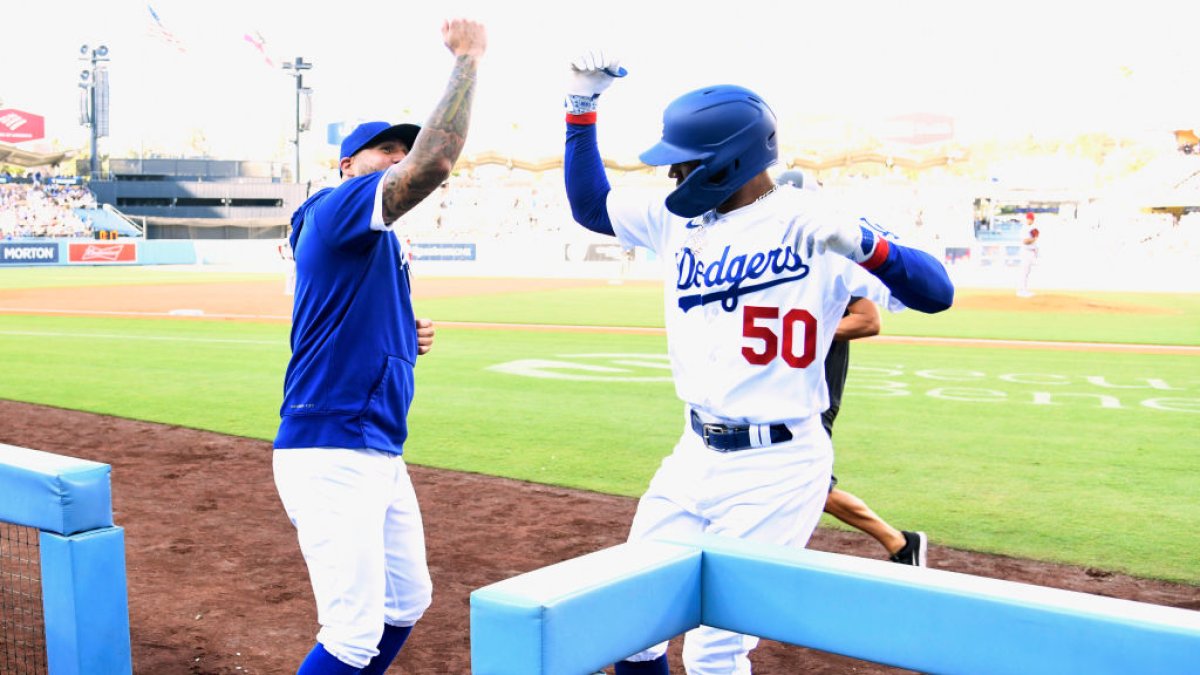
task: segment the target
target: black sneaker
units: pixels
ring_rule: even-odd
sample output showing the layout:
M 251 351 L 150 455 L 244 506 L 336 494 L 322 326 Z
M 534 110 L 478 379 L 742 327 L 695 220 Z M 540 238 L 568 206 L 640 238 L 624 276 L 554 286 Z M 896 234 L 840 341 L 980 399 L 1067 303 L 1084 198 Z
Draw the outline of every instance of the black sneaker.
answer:
M 890 557 L 890 561 L 895 563 L 921 567 L 926 567 L 927 537 L 924 532 L 901 531 L 906 541 L 905 546 L 895 554 Z

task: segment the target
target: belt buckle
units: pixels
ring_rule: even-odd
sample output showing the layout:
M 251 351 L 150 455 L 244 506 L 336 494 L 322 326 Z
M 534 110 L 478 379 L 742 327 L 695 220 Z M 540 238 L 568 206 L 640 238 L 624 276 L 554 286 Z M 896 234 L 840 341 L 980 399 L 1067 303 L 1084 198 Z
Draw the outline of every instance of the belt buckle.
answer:
M 710 434 L 724 434 L 728 432 L 728 428 L 725 424 L 709 423 L 702 423 L 703 437 L 705 444 L 711 447 Z

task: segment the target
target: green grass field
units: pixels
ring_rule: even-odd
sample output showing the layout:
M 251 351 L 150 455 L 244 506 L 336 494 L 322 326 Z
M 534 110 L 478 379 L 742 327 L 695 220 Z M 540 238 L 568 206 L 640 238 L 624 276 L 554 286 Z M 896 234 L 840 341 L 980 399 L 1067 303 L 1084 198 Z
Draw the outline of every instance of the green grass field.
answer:
M 955 310 L 932 316 L 909 311 L 886 315 L 884 330 L 890 335 L 1064 341 L 1094 341 L 1147 344 L 1200 345 L 1200 295 L 1129 293 L 1073 293 L 1068 296 L 1090 304 L 1083 311 L 1067 313 L 1056 320 L 1042 312 L 1011 311 L 986 308 L 988 299 L 1012 297 L 1010 292 L 983 290 L 959 290 Z M 573 325 L 614 325 L 644 327 L 663 326 L 661 285 L 655 283 L 642 282 L 599 288 L 534 291 L 504 294 L 502 302 L 480 302 L 478 298 L 460 297 L 423 300 L 418 308 L 427 315 L 441 320 L 510 323 L 553 323 Z M 1121 310 L 1142 310 L 1135 315 Z
M 924 529 L 941 545 L 1070 563 L 1200 585 L 1200 499 L 1200 358 L 1190 355 L 865 342 L 854 344 L 850 379 L 835 438 L 840 483 L 898 526 Z M 639 494 L 682 428 L 682 411 L 666 369 L 664 336 L 496 330 L 442 326 L 434 353 L 421 358 L 407 456 L 410 462 L 632 496 Z M 281 324 L 0 314 L 0 397 L 267 439 L 275 434 L 289 327 Z M 929 317 L 908 313 L 884 316 L 885 333 L 1199 345 L 1200 297 L 1189 295 L 1086 294 L 1089 303 L 1157 308 L 1159 313 L 1027 314 L 970 309 Z M 651 285 L 622 286 L 419 301 L 417 313 L 440 320 L 660 326 L 660 291 Z M 72 277 L 45 275 L 40 284 L 165 283 L 171 278 L 113 268 Z M 0 269 L 0 289 L 38 286 L 32 275 Z M 231 280 L 229 276 L 186 274 L 187 283 Z

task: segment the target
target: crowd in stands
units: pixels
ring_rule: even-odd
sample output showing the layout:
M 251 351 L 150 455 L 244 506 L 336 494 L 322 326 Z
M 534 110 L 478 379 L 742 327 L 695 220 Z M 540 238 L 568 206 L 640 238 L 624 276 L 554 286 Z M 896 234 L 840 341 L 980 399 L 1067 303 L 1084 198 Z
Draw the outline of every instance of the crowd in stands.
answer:
M 77 214 L 75 209 L 97 208 L 95 197 L 87 187 L 78 185 L 68 185 L 33 181 L 26 183 L 0 183 L 0 238 L 8 240 L 30 237 L 93 237 L 92 226 L 89 220 Z
M 543 177 L 535 181 L 495 181 L 467 175 L 453 177 L 432 197 L 405 216 L 405 228 L 412 236 L 427 241 L 453 241 L 501 238 L 524 234 L 553 234 L 565 231 L 572 235 L 576 229 L 562 186 L 561 177 L 556 181 Z
M 1109 258 L 1116 260 L 1129 259 L 1128 252 L 1137 252 L 1134 258 L 1146 264 L 1163 269 L 1192 269 L 1200 258 L 1200 212 L 1176 214 L 1163 212 L 1159 213 L 1139 213 L 1123 218 L 1104 218 L 1096 222 L 1086 224 L 1088 236 L 1083 243 L 1083 247 L 1118 257 Z
M 457 174 L 433 196 L 406 215 L 404 227 L 411 240 L 432 243 L 466 242 L 529 236 L 572 240 L 589 236 L 573 220 L 563 187 L 561 170 L 537 174 L 491 167 Z M 918 183 L 884 178 L 847 175 L 825 181 L 822 188 L 856 203 L 868 204 L 883 224 L 892 224 L 913 243 L 932 251 L 982 244 L 974 234 L 972 205 L 978 186 L 964 178 L 926 176 Z M 1113 209 L 1100 202 L 1083 203 L 1060 212 L 1043 214 L 1045 252 L 1052 253 L 1057 243 L 1063 242 L 1100 253 L 1136 250 L 1162 263 L 1200 259 L 1200 212 L 1152 213 L 1142 209 Z M 86 186 L 26 178 L 18 182 L 0 180 L 0 240 L 33 237 L 96 237 L 91 220 L 75 211 L 98 207 L 94 196 Z M 613 186 L 669 188 L 668 177 L 646 172 L 612 173 Z
M 561 171 L 550 171 L 537 175 L 516 171 L 510 173 L 465 173 L 453 176 L 438 192 L 404 216 L 404 229 L 416 241 L 439 242 L 501 239 L 516 235 L 550 236 L 570 239 L 585 235 L 584 229 L 575 224 L 566 198 Z M 848 198 L 860 198 L 878 204 L 872 211 L 886 223 L 903 223 L 910 237 L 919 234 L 934 245 L 942 238 L 956 239 L 950 233 L 970 233 L 970 199 L 960 199 L 957 190 L 943 190 L 935 194 L 929 189 L 915 191 L 911 185 L 904 187 L 886 186 L 849 181 L 827 189 L 845 193 Z M 672 183 L 665 172 L 612 173 L 609 178 L 614 187 L 667 190 Z
M 478 173 L 467 172 L 454 176 L 439 192 L 405 216 L 404 229 L 411 241 L 433 243 L 472 242 L 526 236 L 564 240 L 587 238 L 589 233 L 574 223 L 562 184 L 561 172 L 552 171 L 537 175 L 516 170 Z M 1017 251 L 1016 230 L 992 243 L 978 237 L 974 227 L 973 200 L 982 195 L 978 182 L 954 176 L 928 176 L 916 183 L 906 180 L 848 175 L 828 180 L 821 189 L 866 206 L 881 222 L 903 233 L 908 242 L 932 251 L 948 251 L 991 244 L 1000 251 Z M 1066 203 L 1038 217 L 1043 226 L 1043 252 L 1051 258 L 1070 247 L 1087 249 L 1100 256 L 1138 251 L 1138 257 L 1165 263 L 1189 258 L 1200 259 L 1200 211 L 1175 216 L 1088 199 L 1085 203 Z M 669 178 L 648 173 L 610 174 L 613 185 L 669 189 Z

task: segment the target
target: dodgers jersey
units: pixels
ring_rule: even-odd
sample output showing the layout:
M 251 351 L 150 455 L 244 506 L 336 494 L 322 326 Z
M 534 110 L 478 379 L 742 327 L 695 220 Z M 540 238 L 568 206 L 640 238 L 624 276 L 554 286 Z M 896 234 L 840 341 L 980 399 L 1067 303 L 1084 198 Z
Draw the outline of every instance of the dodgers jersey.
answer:
M 413 369 L 418 351 L 414 314 L 411 302 L 408 263 L 400 242 L 383 221 L 381 199 L 382 171 L 346 180 L 338 188 L 322 190 L 305 202 L 294 214 L 292 239 L 297 273 L 291 337 L 292 354 L 285 377 L 281 422 L 275 441 L 275 448 L 319 447 L 366 448 L 400 454 L 407 436 L 406 416 L 413 396 Z
M 607 209 L 616 235 L 624 245 L 646 247 L 674 265 L 664 264 L 664 307 L 670 359 L 678 398 L 705 413 L 734 422 L 759 424 L 795 420 L 821 413 L 829 404 L 823 369 L 825 356 L 850 297 L 864 296 L 895 312 L 904 308 L 875 277 L 844 256 L 831 252 L 809 254 L 800 249 L 806 229 L 819 217 L 831 217 L 820 192 L 780 188 L 751 204 L 722 215 L 712 211 L 691 220 L 670 213 L 661 197 L 649 198 L 615 188 L 608 196 Z

